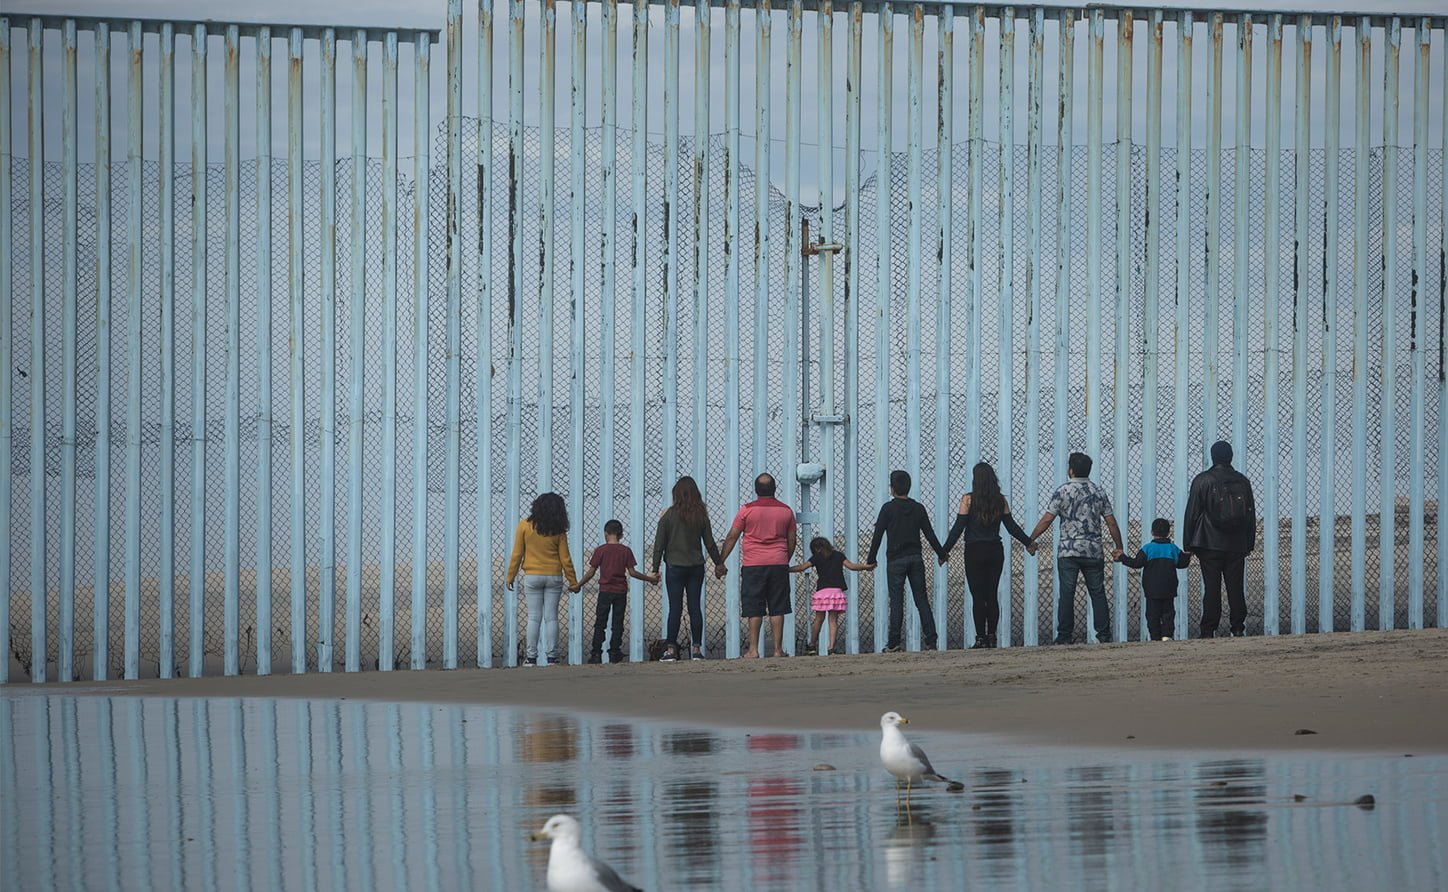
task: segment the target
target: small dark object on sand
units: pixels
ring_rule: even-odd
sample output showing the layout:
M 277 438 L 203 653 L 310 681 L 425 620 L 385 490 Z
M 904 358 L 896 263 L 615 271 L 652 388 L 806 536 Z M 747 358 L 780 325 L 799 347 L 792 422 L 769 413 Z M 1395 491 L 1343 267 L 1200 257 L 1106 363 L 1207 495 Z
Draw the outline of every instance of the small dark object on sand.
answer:
M 1364 810 L 1373 810 L 1375 807 L 1375 797 L 1370 794 L 1366 794 L 1355 799 L 1353 804 Z
M 966 786 L 962 783 L 957 781 L 949 781 L 946 788 L 950 792 L 960 792 L 964 790 Z
M 835 767 L 827 763 L 819 763 L 814 766 L 813 770 L 818 772 L 829 771 L 836 771 Z
M 1293 798 L 1294 802 L 1301 802 L 1305 801 L 1307 797 L 1302 794 L 1294 794 Z
M 1132 739 L 1136 739 L 1135 735 L 1127 735 L 1126 739 L 1130 740 Z
M 1314 735 L 1319 733 L 1313 730 L 1309 729 L 1302 728 L 1295 731 L 1294 734 L 1298 736 L 1307 735 Z

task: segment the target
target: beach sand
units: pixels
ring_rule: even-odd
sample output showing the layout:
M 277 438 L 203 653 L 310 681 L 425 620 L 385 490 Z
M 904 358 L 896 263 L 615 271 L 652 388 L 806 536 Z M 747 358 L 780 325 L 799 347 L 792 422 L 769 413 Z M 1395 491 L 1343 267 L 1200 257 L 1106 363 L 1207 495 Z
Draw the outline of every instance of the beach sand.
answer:
M 310 674 L 56 684 L 14 690 L 152 696 L 344 698 L 424 702 L 497 704 L 537 709 L 599 712 L 687 723 L 802 730 L 873 730 L 884 710 L 901 711 L 918 730 L 986 733 L 1034 743 L 1228 749 L 1290 748 L 1423 754 L 1448 752 L 1448 630 L 1430 630 L 928 653 L 505 669 Z

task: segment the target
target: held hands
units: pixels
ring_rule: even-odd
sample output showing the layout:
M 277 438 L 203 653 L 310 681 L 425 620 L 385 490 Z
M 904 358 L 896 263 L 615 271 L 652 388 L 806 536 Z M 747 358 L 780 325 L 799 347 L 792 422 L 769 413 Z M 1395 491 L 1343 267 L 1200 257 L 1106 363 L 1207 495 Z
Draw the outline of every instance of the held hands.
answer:
M 720 563 L 715 565 L 714 572 L 716 579 L 722 579 L 727 575 L 728 569 L 726 565 Z
M 1112 552 L 1112 562 L 1120 562 L 1123 560 L 1124 552 L 1121 548 L 1115 548 Z
M 938 560 L 940 565 L 944 566 L 948 563 L 949 559 L 949 555 L 946 553 L 942 553 L 938 555 Z

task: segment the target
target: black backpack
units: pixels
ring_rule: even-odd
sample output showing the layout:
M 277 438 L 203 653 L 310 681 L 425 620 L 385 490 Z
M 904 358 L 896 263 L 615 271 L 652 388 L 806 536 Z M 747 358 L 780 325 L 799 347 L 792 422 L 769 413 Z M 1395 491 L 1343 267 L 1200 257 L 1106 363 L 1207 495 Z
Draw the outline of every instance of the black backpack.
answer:
M 1220 531 L 1231 532 L 1245 528 L 1254 522 L 1250 508 L 1251 496 L 1250 483 L 1242 475 L 1233 473 L 1213 480 L 1209 492 L 1207 515 L 1213 526 Z

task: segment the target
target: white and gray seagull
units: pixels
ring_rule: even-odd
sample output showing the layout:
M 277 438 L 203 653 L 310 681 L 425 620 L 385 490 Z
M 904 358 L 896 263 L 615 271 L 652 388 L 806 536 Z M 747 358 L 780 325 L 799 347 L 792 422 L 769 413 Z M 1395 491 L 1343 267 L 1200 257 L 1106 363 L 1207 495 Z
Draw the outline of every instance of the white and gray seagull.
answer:
M 924 751 L 907 740 L 899 726 L 908 723 L 907 719 L 893 711 L 881 716 L 880 723 L 882 734 L 880 757 L 885 769 L 896 778 L 897 808 L 899 804 L 900 784 L 904 782 L 906 795 L 905 802 L 908 810 L 910 802 L 910 792 L 915 784 L 927 780 L 945 783 L 949 791 L 956 792 L 963 790 L 964 784 L 949 779 L 936 772 Z
M 642 890 L 625 881 L 608 865 L 595 859 L 581 848 L 581 827 L 576 819 L 568 815 L 558 814 L 549 819 L 541 829 L 532 834 L 532 840 L 551 839 L 551 844 L 546 879 L 548 892 L 642 892 Z

